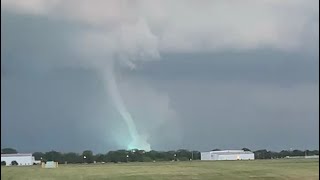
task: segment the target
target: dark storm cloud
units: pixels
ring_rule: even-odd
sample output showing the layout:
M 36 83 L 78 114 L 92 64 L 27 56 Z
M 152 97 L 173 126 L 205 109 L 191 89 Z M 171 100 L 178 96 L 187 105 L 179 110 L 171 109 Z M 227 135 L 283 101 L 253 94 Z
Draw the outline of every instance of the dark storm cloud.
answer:
M 230 52 L 210 54 L 168 54 L 162 56 L 162 60 L 141 65 L 141 70 L 132 73 L 131 75 L 138 74 L 147 75 L 152 74 L 152 76 L 146 76 L 157 80 L 180 79 L 198 80 L 225 81 L 243 81 L 259 83 L 279 83 L 285 85 L 298 83 L 315 82 L 318 80 L 317 71 L 318 73 L 318 60 L 316 56 L 294 53 L 286 53 L 269 50 L 258 50 L 254 51 L 239 53 Z M 165 68 L 166 73 L 162 73 Z
M 248 146 L 256 149 L 265 148 L 280 150 L 284 148 L 296 147 L 303 148 L 318 148 L 318 110 L 319 105 L 318 98 L 318 60 L 314 56 L 298 54 L 290 54 L 264 50 L 247 53 L 227 53 L 207 55 L 166 55 L 162 61 L 142 65 L 140 70 L 129 75 L 134 79 L 143 78 L 155 87 L 169 93 L 171 105 L 181 117 L 180 125 L 184 131 L 183 143 L 185 147 L 201 148 L 205 150 L 210 149 L 213 144 L 220 148 L 239 148 L 243 146 Z M 201 146 L 194 142 L 203 142 Z
M 208 150 L 214 148 L 241 148 L 245 146 L 253 149 L 266 148 L 278 150 L 285 148 L 318 148 L 319 135 L 318 98 L 318 60 L 314 50 L 310 52 L 277 51 L 266 48 L 236 52 L 228 49 L 223 52 L 207 53 L 192 52 L 187 54 L 184 50 L 190 47 L 183 47 L 181 51 L 163 53 L 160 61 L 137 63 L 136 71 L 123 71 L 120 78 L 124 84 L 120 88 L 128 107 L 142 130 L 144 126 L 152 129 L 150 136 L 153 148 L 166 150 L 170 149 L 185 148 L 201 150 Z M 2 68 L 1 81 L 1 133 L 2 147 L 14 147 L 21 151 L 44 151 L 53 149 L 63 151 L 81 151 L 85 149 L 91 149 L 97 152 L 102 152 L 121 147 L 116 142 L 120 140 L 127 141 L 127 129 L 120 117 L 112 106 L 102 79 L 93 70 L 77 64 L 79 56 L 74 54 L 69 40 L 77 38 L 83 27 L 78 24 L 41 17 L 3 12 L 2 17 L 1 41 L 2 47 L 1 62 Z M 181 41 L 168 38 L 173 45 L 173 49 L 180 48 Z M 278 46 L 285 46 L 285 41 Z

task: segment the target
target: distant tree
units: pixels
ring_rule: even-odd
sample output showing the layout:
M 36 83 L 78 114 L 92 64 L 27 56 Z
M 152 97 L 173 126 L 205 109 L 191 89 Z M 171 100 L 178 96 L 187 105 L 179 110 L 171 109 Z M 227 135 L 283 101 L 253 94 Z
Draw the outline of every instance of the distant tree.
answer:
M 74 164 L 75 163 L 82 163 L 83 161 L 83 156 L 82 156 L 78 154 L 73 152 L 68 152 L 70 153 L 63 154 L 63 160 L 67 162 L 68 163 Z
M 172 161 L 172 160 L 176 161 L 177 159 L 177 152 L 175 151 L 169 151 L 165 152 L 160 152 L 160 153 L 165 159 L 164 160 L 168 161 Z
M 315 150 L 311 151 L 308 150 L 307 154 L 308 153 L 307 155 L 311 155 L 309 156 L 315 155 L 319 155 L 319 150 Z
M 222 149 L 214 149 L 211 151 L 220 151 Z
M 105 156 L 107 161 L 109 162 L 113 162 L 116 163 L 120 161 L 118 155 L 117 157 L 117 152 L 115 151 L 110 151 L 105 155 L 107 156 Z
M 293 156 L 304 156 L 305 154 L 306 153 L 300 150 L 293 150 L 292 153 Z
M 5 148 L 1 150 L 1 154 L 14 154 L 18 153 L 16 149 L 10 148 Z
M 84 158 L 84 162 L 89 163 L 93 163 L 94 159 L 93 152 L 90 150 L 85 150 L 84 152 L 83 150 L 82 157 Z
M 304 152 L 307 157 L 310 153 L 310 151 L 309 150 L 305 150 Z
M 198 151 L 193 151 L 193 160 L 200 160 L 201 158 L 201 153 Z
M 271 152 L 266 150 L 267 149 L 261 149 L 263 150 L 258 150 L 254 152 L 254 155 L 256 159 L 271 159 Z
M 46 152 L 44 155 L 44 160 L 47 161 L 54 161 L 60 163 L 64 163 L 64 161 L 61 153 L 56 151 L 49 151 L 51 152 Z
M 15 166 L 13 165 L 18 165 L 18 162 L 14 160 L 14 161 L 11 162 L 11 166 L 12 165 Z
M 6 161 L 1 161 L 1 166 L 5 166 L 6 165 Z
M 94 156 L 94 160 L 97 162 L 105 162 L 106 160 L 106 158 L 104 154 L 98 154 Z
M 159 153 L 157 151 L 153 150 L 150 151 L 145 153 L 145 156 L 153 160 L 154 160 L 158 159 L 158 155 Z
M 44 157 L 44 153 L 40 152 L 35 152 L 31 155 L 34 156 L 35 160 L 42 160 Z
M 272 151 L 269 151 L 270 157 L 272 159 L 274 159 L 281 158 L 280 153 Z
M 177 154 L 177 157 L 179 160 L 183 160 L 181 159 L 187 160 L 191 159 L 192 155 L 193 154 L 189 151 L 184 149 L 179 149 L 176 154 Z
M 246 148 L 242 148 L 243 151 L 252 151 L 250 149 Z
M 113 162 L 115 163 L 120 162 L 124 162 L 131 161 L 131 158 L 129 154 L 130 154 L 130 151 L 122 150 L 118 150 L 116 151 L 110 151 L 106 154 L 106 158 L 108 162 Z M 128 155 L 129 157 L 126 156 Z
M 154 161 L 154 160 L 147 156 L 144 156 L 143 158 L 143 162 L 150 162 Z
M 129 155 L 128 160 L 131 162 L 143 162 L 143 157 L 145 153 L 143 150 L 134 149 L 128 152 L 128 157 Z
M 199 160 L 201 156 L 199 151 L 191 151 L 184 149 L 180 149 L 176 151 L 157 151 L 153 150 L 148 152 L 141 150 L 135 149 L 130 151 L 124 150 L 110 151 L 106 154 L 99 154 L 95 155 L 89 150 L 84 151 L 82 154 L 79 154 L 72 152 L 64 154 L 54 151 L 44 153 L 38 152 L 32 153 L 36 160 L 38 160 L 43 157 L 42 161 L 51 160 L 56 161 L 60 163 L 66 163 L 64 162 L 73 163 L 84 163 L 82 162 L 92 163 L 93 161 L 102 162 L 132 162 L 136 161 L 138 162 L 163 161 L 167 161 L 178 160 L 182 161 L 191 159 L 192 156 L 194 160 Z M 319 150 L 307 150 L 305 151 L 297 150 L 290 151 L 286 150 L 279 152 L 268 151 L 265 149 L 260 150 L 254 151 L 255 158 L 260 159 L 283 158 L 287 156 L 303 156 L 306 154 L 310 156 L 315 155 L 319 155 Z M 245 151 L 251 151 L 247 148 L 241 149 Z M 216 150 L 221 150 L 219 149 L 213 149 Z M 12 152 L 12 150 L 9 151 Z
M 279 152 L 279 157 L 283 158 L 287 156 L 291 156 L 292 154 L 292 152 L 287 150 L 283 150 Z

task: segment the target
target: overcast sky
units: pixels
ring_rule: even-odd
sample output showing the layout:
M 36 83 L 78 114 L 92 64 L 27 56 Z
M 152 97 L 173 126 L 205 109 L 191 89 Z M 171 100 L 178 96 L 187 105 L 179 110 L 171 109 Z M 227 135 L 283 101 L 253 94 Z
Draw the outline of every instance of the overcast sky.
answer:
M 204 151 L 216 148 L 225 149 L 236 149 L 246 147 L 253 150 L 261 149 L 278 150 L 293 148 L 298 149 L 319 149 L 319 50 L 319 0 L 247 0 L 243 1 L 221 0 L 148 1 L 138 0 L 131 1 L 113 0 L 108 1 L 98 0 L 32 0 L 28 1 L 10 0 L 1 0 L 1 147 L 12 147 L 21 152 L 45 151 L 54 150 L 66 152 L 71 151 L 79 152 L 88 149 L 99 152 L 125 148 L 130 141 L 128 128 L 114 105 L 101 71 L 107 71 L 112 61 L 116 62 L 113 68 L 124 103 L 134 119 L 139 133 L 147 136 L 153 150 L 170 150 L 184 148 Z

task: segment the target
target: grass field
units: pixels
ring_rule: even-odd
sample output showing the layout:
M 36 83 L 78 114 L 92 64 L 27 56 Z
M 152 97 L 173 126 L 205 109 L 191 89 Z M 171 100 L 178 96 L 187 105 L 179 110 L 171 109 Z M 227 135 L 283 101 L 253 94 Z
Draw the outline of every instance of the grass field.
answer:
M 319 179 L 319 159 L 284 159 L 282 160 L 265 160 L 243 161 L 213 161 L 207 162 L 203 161 L 183 162 L 128 163 L 116 164 L 111 163 L 103 164 L 81 165 L 59 165 L 59 167 L 55 169 L 43 169 L 39 166 L 19 167 L 1 167 L 1 179 L 6 180 L 17 180 L 21 179 L 40 180 L 62 179 L 75 180 L 89 179 L 94 180 L 110 179 L 121 180 L 131 180 L 135 179 L 140 180 L 146 180 L 150 179 L 155 180 L 182 179 L 180 180 L 191 179 L 221 179 L 225 180 L 230 179 L 293 179 L 300 180 Z

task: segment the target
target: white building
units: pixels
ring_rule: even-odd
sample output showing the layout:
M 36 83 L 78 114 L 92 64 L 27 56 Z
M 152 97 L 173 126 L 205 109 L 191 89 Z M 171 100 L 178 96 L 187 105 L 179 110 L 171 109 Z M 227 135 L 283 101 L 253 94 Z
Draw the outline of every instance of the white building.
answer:
M 33 164 L 35 160 L 33 156 L 31 155 L 33 154 L 23 154 L 17 153 L 19 154 L 1 154 L 1 162 L 4 161 L 6 162 L 6 166 L 10 166 L 12 161 L 16 161 L 20 167 L 21 164 L 22 165 L 33 165 Z
M 205 152 L 201 152 L 201 160 L 254 160 L 254 153 L 253 153 L 249 151 L 237 150 L 225 150 L 221 151 L 215 151 Z

